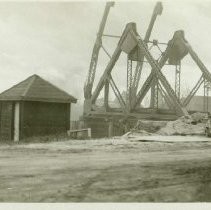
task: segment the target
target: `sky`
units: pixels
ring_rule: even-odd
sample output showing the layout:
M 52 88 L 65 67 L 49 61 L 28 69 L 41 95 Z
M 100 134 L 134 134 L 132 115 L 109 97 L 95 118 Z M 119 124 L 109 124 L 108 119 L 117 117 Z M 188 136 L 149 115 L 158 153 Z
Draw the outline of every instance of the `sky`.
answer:
M 5 90 L 25 79 L 33 74 L 37 74 L 63 89 L 77 98 L 79 104 L 83 104 L 83 88 L 86 78 L 89 66 L 92 50 L 105 5 L 105 1 L 67 2 L 44 2 L 40 1 L 34 2 L 0 2 L 0 92 Z M 208 69 L 211 69 L 211 1 L 199 0 L 201 1 L 171 1 L 163 1 L 163 14 L 157 18 L 150 40 L 157 39 L 161 42 L 168 42 L 172 37 L 176 30 L 184 30 L 186 38 L 197 53 Z M 105 30 L 105 34 L 121 35 L 127 22 L 136 22 L 138 33 L 143 37 L 149 23 L 154 6 L 156 1 L 148 1 L 117 1 L 115 5 L 110 11 Z M 183 92 L 192 88 L 200 76 L 200 72 L 192 60 L 187 56 L 182 62 L 181 88 Z M 118 62 L 113 74 L 121 91 L 126 87 L 126 60 L 124 54 Z M 98 64 L 95 82 L 96 84 L 102 74 L 109 59 L 101 50 Z M 117 44 L 118 39 L 104 38 L 103 43 L 106 49 L 112 54 Z M 167 67 L 163 70 L 170 82 L 174 81 L 174 69 Z M 143 79 L 148 73 L 143 73 Z M 202 94 L 201 89 L 198 94 Z

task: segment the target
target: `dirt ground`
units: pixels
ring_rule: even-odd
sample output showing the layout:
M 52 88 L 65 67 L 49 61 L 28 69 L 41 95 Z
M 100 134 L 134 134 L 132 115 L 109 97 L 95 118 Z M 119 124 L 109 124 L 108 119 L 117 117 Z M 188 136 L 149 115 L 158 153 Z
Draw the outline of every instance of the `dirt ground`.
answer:
M 10 145 L 0 145 L 0 202 L 188 202 L 211 201 L 211 141 L 207 142 L 205 137 L 197 137 L 198 140 L 204 140 L 204 142 L 155 142 L 145 142 L 137 140 L 115 139 L 85 140 L 73 140 L 57 142 L 45 143 Z

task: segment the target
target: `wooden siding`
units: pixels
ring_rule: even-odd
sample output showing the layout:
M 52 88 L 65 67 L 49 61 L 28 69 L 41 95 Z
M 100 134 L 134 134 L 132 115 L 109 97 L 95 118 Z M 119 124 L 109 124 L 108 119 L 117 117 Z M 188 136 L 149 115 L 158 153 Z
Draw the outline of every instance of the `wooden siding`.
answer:
M 13 125 L 14 127 L 13 118 L 13 103 L 11 102 L 1 102 L 0 105 L 0 141 L 9 141 L 13 139 Z
M 36 102 L 30 102 L 26 101 L 21 103 L 21 139 L 24 138 L 33 136 L 37 136 L 53 134 L 65 132 L 69 129 L 70 123 L 70 104 L 68 103 L 58 103 Z
M 86 118 L 85 120 L 84 118 L 85 127 L 90 128 L 91 128 L 91 132 L 92 138 L 97 138 L 108 137 L 109 122 L 104 119 L 106 118 Z M 118 120 L 117 120 L 113 122 L 113 136 L 117 136 L 122 135 L 125 133 L 124 129 L 125 128 L 121 126 L 123 125 L 119 125 Z
M 100 118 L 96 118 L 94 119 L 90 118 L 89 120 L 89 118 L 85 120 L 85 127 L 90 128 L 91 128 L 92 138 L 108 137 L 108 124 L 105 120 L 105 119 Z

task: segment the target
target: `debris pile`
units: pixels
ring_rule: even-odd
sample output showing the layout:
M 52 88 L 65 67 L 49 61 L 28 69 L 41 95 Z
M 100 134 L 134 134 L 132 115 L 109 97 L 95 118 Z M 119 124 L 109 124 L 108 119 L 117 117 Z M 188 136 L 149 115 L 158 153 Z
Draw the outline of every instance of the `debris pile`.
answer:
M 161 129 L 162 127 L 166 126 L 166 125 L 168 121 L 160 121 L 144 120 L 138 120 L 138 121 L 134 129 L 136 131 L 143 132 L 154 133 Z
M 193 125 L 193 122 L 198 123 L 203 122 L 204 124 L 207 120 L 207 116 L 208 117 L 206 113 L 196 112 L 197 113 L 193 113 L 191 116 L 191 117 L 193 121 L 192 123 Z
M 184 116 L 177 119 L 178 120 L 168 122 L 165 127 L 161 128 L 157 133 L 157 134 L 162 135 L 204 135 L 204 133 L 206 118 L 205 120 L 206 114 L 200 113 L 195 113 L 190 116 L 191 117 Z
M 195 113 L 190 116 L 183 116 L 174 121 L 155 121 L 139 120 L 136 125 L 131 131 L 124 135 L 126 137 L 130 138 L 141 136 L 160 135 L 164 136 L 181 135 L 183 136 L 188 135 L 204 135 L 205 133 L 205 124 L 207 120 L 207 115 L 208 114 L 196 112 L 198 113 Z

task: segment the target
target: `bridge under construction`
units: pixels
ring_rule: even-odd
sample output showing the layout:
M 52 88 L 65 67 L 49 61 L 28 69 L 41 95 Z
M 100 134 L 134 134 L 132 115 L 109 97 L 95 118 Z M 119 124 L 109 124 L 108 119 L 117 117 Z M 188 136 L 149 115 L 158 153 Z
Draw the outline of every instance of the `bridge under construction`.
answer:
M 187 116 L 191 113 L 187 109 L 188 104 L 202 85 L 204 89 L 204 110 L 206 113 L 206 103 L 211 85 L 211 74 L 189 43 L 185 38 L 184 30 L 175 31 L 173 37 L 165 43 L 161 43 L 157 40 L 151 38 L 151 33 L 156 20 L 162 13 L 164 7 L 160 1 L 156 3 L 151 19 L 144 37 L 141 37 L 137 30 L 134 22 L 127 23 L 121 36 L 104 34 L 104 30 L 110 9 L 114 6 L 114 2 L 107 2 L 92 53 L 91 61 L 86 81 L 84 87 L 84 108 L 83 119 L 87 126 L 92 128 L 93 137 L 117 135 L 126 132 L 138 119 L 163 120 L 174 120 L 181 116 Z M 195 85 L 185 98 L 181 97 L 181 71 L 182 67 L 181 62 L 188 53 L 200 71 L 201 75 Z M 112 74 L 112 72 L 121 54 L 126 54 L 127 60 L 127 64 L 125 71 L 127 81 L 125 85 L 125 96 L 124 98 Z M 95 87 L 93 86 L 97 68 L 98 58 L 100 50 L 103 50 L 109 59 L 106 67 Z M 112 38 L 119 39 L 115 50 L 111 56 L 105 48 L 102 39 L 104 36 Z M 162 70 L 166 65 L 173 66 L 175 70 L 174 74 L 175 76 L 174 86 L 173 88 L 168 79 L 164 74 Z M 147 63 L 151 69 L 150 74 L 140 86 L 140 80 L 144 72 L 144 63 Z M 112 91 L 119 103 L 119 107 L 112 107 L 109 103 L 109 95 Z M 141 105 L 147 93 L 150 93 L 150 105 L 146 108 Z M 151 50 L 156 47 L 160 53 L 158 57 L 153 57 Z M 103 92 L 103 102 L 99 105 L 97 102 L 100 93 Z M 162 100 L 166 106 L 159 106 L 159 100 Z M 165 50 L 161 50 L 161 46 L 166 45 Z M 118 74 L 123 74 L 123 70 Z

